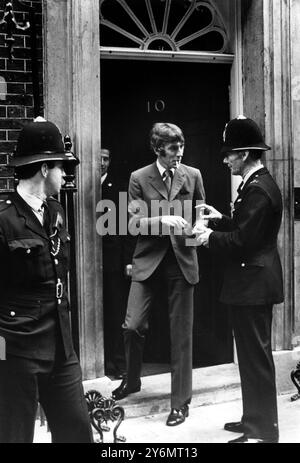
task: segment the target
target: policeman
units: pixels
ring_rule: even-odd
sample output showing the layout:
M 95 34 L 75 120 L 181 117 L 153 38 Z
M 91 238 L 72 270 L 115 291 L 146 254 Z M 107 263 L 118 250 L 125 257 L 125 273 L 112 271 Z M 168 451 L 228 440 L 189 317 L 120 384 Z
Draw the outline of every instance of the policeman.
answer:
M 82 384 L 81 371 L 72 343 L 69 320 L 69 306 L 66 289 L 66 278 L 68 270 L 70 237 L 66 229 L 64 212 L 59 202 L 51 196 L 58 194 L 64 183 L 65 168 L 79 163 L 73 154 L 65 151 L 61 135 L 56 125 L 40 117 L 25 126 L 20 133 L 15 153 L 10 162 L 14 168 L 19 182 L 15 192 L 11 194 L 0 205 L 0 335 L 6 342 L 6 360 L 0 363 L 0 443 L 29 443 L 33 441 L 35 420 L 38 401 L 43 407 L 52 436 L 52 443 L 92 442 L 92 436 Z
M 203 219 L 210 219 L 217 223 L 216 229 L 200 230 L 198 241 L 213 251 L 226 256 L 227 264 L 220 301 L 231 307 L 232 321 L 238 356 L 243 402 L 243 415 L 241 421 L 225 423 L 225 430 L 243 434 L 229 443 L 276 443 L 279 439 L 275 374 L 271 343 L 272 311 L 273 305 L 283 302 L 283 286 L 282 269 L 277 246 L 277 239 L 282 217 L 282 199 L 280 190 L 272 177 L 261 161 L 262 154 L 271 148 L 264 142 L 260 129 L 254 121 L 244 116 L 240 116 L 229 122 L 225 128 L 223 146 L 221 151 L 224 162 L 234 175 L 242 176 L 243 181 L 238 190 L 238 196 L 235 202 L 232 217 L 224 216 L 212 206 L 206 205 L 201 206 L 207 213 L 203 215 Z

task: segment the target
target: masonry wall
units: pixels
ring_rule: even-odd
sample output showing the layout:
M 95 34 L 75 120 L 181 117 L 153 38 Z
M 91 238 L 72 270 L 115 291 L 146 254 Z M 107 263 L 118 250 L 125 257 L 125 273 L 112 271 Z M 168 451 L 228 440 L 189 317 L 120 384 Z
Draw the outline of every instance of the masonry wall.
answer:
M 283 268 L 285 300 L 283 304 L 275 305 L 273 313 L 273 350 L 292 349 L 294 344 L 295 328 L 294 279 L 294 248 L 293 175 L 292 125 L 291 94 L 291 62 L 290 58 L 291 46 L 290 24 L 292 14 L 289 1 L 277 0 L 241 0 L 242 16 L 243 80 L 244 114 L 256 120 L 263 131 L 267 142 L 272 148 L 264 158 L 264 162 L 275 179 L 282 193 L 283 199 L 283 215 L 281 227 L 278 239 L 278 245 Z
M 11 169 L 7 167 L 8 157 L 14 150 L 18 136 L 19 131 L 28 120 L 32 120 L 35 116 L 34 109 L 32 75 L 31 44 L 30 29 L 25 30 L 15 29 L 12 35 L 14 39 L 13 46 L 13 58 L 9 59 L 9 50 L 7 46 L 7 40 L 8 25 L 5 23 L 0 26 L 0 192 L 9 191 L 13 190 L 14 184 L 13 173 Z M 36 0 L 34 1 L 27 1 L 23 3 L 34 8 L 35 12 L 37 36 L 38 77 L 39 85 L 40 115 L 43 115 L 43 80 L 42 47 L 43 40 L 42 33 L 42 0 Z M 29 20 L 29 14 L 25 7 L 17 1 L 13 1 L 13 10 L 17 23 L 22 26 Z M 8 2 L 5 0 L 0 0 L 0 20 L 4 18 L 5 7 Z
M 299 213 L 300 207 L 299 195 L 300 189 L 300 134 L 299 130 L 300 118 L 300 57 L 299 53 L 300 41 L 300 31 L 299 27 L 300 21 L 300 4 L 298 0 L 293 0 L 291 3 L 291 28 L 292 48 L 291 52 L 292 64 L 291 70 L 292 96 L 292 106 L 293 116 L 292 121 L 294 164 L 294 186 L 296 189 L 297 193 L 296 197 L 297 205 L 295 217 L 295 230 L 294 234 L 295 238 L 295 319 L 293 345 L 296 346 L 300 346 L 300 217 Z

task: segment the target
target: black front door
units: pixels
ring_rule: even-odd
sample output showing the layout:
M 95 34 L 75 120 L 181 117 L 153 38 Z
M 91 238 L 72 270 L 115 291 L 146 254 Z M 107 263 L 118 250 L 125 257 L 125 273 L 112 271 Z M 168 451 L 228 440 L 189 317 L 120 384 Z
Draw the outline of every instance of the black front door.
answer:
M 117 60 L 101 60 L 101 94 L 102 146 L 112 150 L 112 163 L 111 168 L 122 184 L 127 184 L 131 172 L 154 161 L 155 157 L 149 148 L 149 132 L 154 122 L 172 122 L 179 126 L 184 132 L 186 143 L 183 163 L 199 168 L 202 174 L 208 203 L 225 212 L 229 213 L 230 195 L 230 177 L 219 155 L 225 123 L 229 120 L 229 98 L 230 66 L 222 64 L 212 64 Z M 223 263 L 220 258 L 212 256 L 208 250 L 201 248 L 199 252 L 199 261 L 202 277 L 195 290 L 194 333 L 194 367 L 207 366 L 232 362 L 232 337 L 228 317 L 227 309 L 217 301 L 222 281 Z M 145 362 L 157 364 L 168 363 L 170 349 L 166 300 L 160 297 L 153 308 L 145 352 Z

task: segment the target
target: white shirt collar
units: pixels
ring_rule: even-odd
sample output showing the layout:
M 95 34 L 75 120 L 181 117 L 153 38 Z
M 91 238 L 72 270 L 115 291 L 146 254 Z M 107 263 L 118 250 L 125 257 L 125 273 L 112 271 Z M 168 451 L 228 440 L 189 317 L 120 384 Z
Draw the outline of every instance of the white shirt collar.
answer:
M 243 185 L 242 189 L 243 188 L 248 179 L 257 171 L 265 167 L 261 164 L 262 165 L 259 165 L 255 167 L 254 167 L 247 173 L 243 179 Z
M 22 185 L 19 184 L 17 187 L 17 191 L 18 193 L 22 198 L 35 212 L 39 212 L 41 211 L 41 207 L 43 203 L 43 201 L 39 198 L 38 197 L 27 192 Z
M 158 160 L 157 158 L 156 164 L 161 176 L 163 177 L 163 175 L 166 170 L 166 168 L 161 165 Z M 173 169 L 169 169 L 172 171 L 174 177 L 175 169 L 176 168 L 171 168 Z
M 101 176 L 101 186 L 103 184 L 108 174 L 107 171 L 105 174 Z

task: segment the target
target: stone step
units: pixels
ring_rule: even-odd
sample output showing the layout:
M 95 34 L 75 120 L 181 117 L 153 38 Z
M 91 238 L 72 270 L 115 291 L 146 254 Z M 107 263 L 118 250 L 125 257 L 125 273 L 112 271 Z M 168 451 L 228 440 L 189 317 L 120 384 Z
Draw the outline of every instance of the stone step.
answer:
M 197 407 L 235 400 L 241 398 L 240 383 L 240 379 L 237 365 L 232 363 L 221 365 L 196 369 L 193 370 L 193 394 L 191 407 Z M 170 411 L 170 395 L 171 377 L 170 373 L 164 373 L 162 374 L 142 377 L 142 387 L 140 392 L 132 394 L 118 402 L 124 409 L 127 418 L 151 415 Z M 106 377 L 97 379 L 84 381 L 84 388 L 85 392 L 94 389 L 98 391 L 105 397 L 111 397 L 111 393 L 120 383 L 120 381 L 113 381 Z

